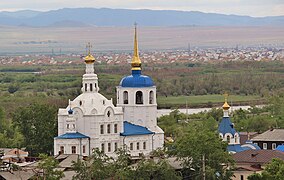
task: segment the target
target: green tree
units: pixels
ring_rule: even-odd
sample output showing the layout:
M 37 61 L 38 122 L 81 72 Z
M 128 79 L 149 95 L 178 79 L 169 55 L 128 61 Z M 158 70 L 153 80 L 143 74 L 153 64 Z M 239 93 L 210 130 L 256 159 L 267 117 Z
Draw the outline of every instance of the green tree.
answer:
M 178 159 L 183 161 L 184 170 L 182 175 L 191 177 L 194 179 L 201 179 L 203 175 L 202 167 L 204 162 L 206 168 L 205 172 L 206 176 L 206 179 L 229 179 L 233 174 L 230 168 L 233 166 L 233 160 L 226 150 L 227 145 L 224 141 L 223 143 L 215 131 L 211 131 L 208 126 L 210 123 L 204 122 L 202 123 L 196 123 L 189 125 L 186 132 L 184 136 L 178 137 L 173 146 L 174 147 L 170 152 L 170 154 L 176 156 Z
M 273 159 L 265 168 L 262 174 L 254 174 L 249 176 L 248 179 L 249 180 L 283 180 L 284 174 L 284 161 L 279 159 Z
M 57 131 L 57 120 L 56 113 L 57 109 L 53 106 L 41 104 L 33 104 L 26 107 L 20 107 L 13 115 L 13 122 L 16 127 L 18 127 L 21 133 L 24 137 L 24 144 L 23 144 L 32 156 L 36 156 L 40 154 L 40 153 L 51 154 L 53 150 L 53 139 L 56 135 Z
M 113 159 L 105 154 L 101 151 L 97 149 L 95 149 L 92 154 L 87 160 L 87 161 L 82 160 L 78 160 L 78 161 L 73 163 L 73 167 L 77 175 L 73 176 L 73 179 L 85 180 L 89 180 L 96 179 L 101 180 L 106 179 L 113 176 L 113 169 L 114 171 L 113 164 Z
M 57 170 L 55 169 L 58 168 L 59 163 L 55 158 L 44 154 L 40 154 L 39 156 L 41 159 L 39 163 L 38 162 L 38 167 L 42 173 L 40 172 L 36 175 L 35 179 L 52 180 L 59 180 L 64 177 L 64 175 L 63 171 Z
M 107 156 L 102 152 L 96 149 L 91 157 L 87 161 L 79 160 L 77 162 L 73 162 L 73 167 L 76 173 L 73 179 L 85 180 L 100 179 L 105 179 L 110 178 L 114 179 L 135 180 L 177 180 L 182 178 L 177 175 L 174 169 L 170 166 L 166 160 L 159 158 L 157 162 L 151 159 L 146 159 L 144 158 L 136 164 L 131 164 L 131 160 L 129 155 L 126 150 L 120 149 L 116 152 L 118 158 L 114 159 Z

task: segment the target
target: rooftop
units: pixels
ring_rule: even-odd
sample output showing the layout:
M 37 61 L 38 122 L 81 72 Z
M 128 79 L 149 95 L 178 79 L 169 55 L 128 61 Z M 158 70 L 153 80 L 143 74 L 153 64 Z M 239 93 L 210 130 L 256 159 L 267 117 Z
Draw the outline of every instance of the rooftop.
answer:
M 120 134 L 122 135 L 120 136 L 125 136 L 140 135 L 144 135 L 153 134 L 155 133 L 149 130 L 145 127 L 133 124 L 126 121 L 124 121 L 124 132 Z
M 236 133 L 236 130 L 235 130 L 232 122 L 231 122 L 229 117 L 223 117 L 221 123 L 219 124 L 218 131 L 224 135 L 227 133 L 229 133 L 233 135 Z
M 284 141 L 284 129 L 270 129 L 259 135 L 258 135 L 251 139 L 253 141 Z
M 244 151 L 235 153 L 234 155 L 233 153 L 233 159 L 234 159 L 236 163 L 243 163 L 264 164 L 268 163 L 274 158 L 278 158 L 282 160 L 284 160 L 284 153 L 280 151 L 274 150 L 262 150 L 264 149 L 258 150 L 257 150 L 252 149 Z
M 66 133 L 61 135 L 57 137 L 54 138 L 58 139 L 76 139 L 89 138 L 89 137 L 78 132 L 74 133 Z

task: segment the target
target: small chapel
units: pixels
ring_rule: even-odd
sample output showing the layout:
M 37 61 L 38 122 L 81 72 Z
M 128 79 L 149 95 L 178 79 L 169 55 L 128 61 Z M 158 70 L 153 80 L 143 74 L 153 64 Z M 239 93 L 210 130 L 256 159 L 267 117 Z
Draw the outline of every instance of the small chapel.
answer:
M 65 108 L 60 108 L 58 112 L 58 136 L 54 138 L 54 155 L 65 154 L 76 154 L 84 156 L 88 156 L 92 154 L 93 150 L 97 148 L 109 156 L 116 157 L 115 151 L 119 148 L 123 148 L 127 150 L 131 156 L 136 156 L 147 155 L 152 151 L 163 147 L 164 143 L 164 132 L 157 124 L 157 113 L 156 86 L 151 78 L 142 74 L 141 63 L 138 50 L 137 28 L 135 24 L 134 39 L 134 48 L 133 57 L 131 63 L 131 75 L 125 76 L 116 88 L 117 92 L 117 106 L 114 105 L 112 99 L 108 99 L 99 93 L 99 82 L 97 74 L 94 71 L 94 65 L 95 59 L 89 50 L 88 55 L 84 58 L 86 66 L 85 74 L 83 75 L 82 82 L 81 94 L 73 100 L 69 100 L 69 105 Z
M 229 116 L 229 112 L 230 106 L 227 101 L 227 97 L 228 95 L 226 93 L 225 98 L 225 102 L 222 107 L 223 109 L 223 117 L 218 127 L 219 135 L 222 140 L 223 141 L 227 141 L 228 145 L 227 147 L 227 151 L 232 154 L 239 152 L 240 152 L 251 149 L 260 149 L 257 145 L 253 144 L 252 141 L 249 140 L 245 142 L 245 144 L 240 145 L 240 136 L 239 134 L 234 127 L 234 125 L 231 121 Z

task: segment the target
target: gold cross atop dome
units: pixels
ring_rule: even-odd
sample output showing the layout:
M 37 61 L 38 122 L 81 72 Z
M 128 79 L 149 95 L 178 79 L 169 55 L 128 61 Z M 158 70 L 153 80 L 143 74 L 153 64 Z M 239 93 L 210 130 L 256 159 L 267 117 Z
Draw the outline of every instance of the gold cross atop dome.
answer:
M 86 44 L 86 48 L 88 51 L 88 55 L 85 57 L 84 58 L 86 64 L 91 64 L 95 62 L 95 58 L 94 58 L 92 54 L 91 56 L 91 50 L 92 46 L 90 42 L 88 42 L 87 46 Z
M 230 107 L 231 106 L 227 103 L 228 95 L 229 97 L 228 93 L 226 93 L 224 94 L 225 102 L 222 107 L 223 107 L 224 110 L 228 110 Z
M 137 23 L 134 24 L 135 28 L 134 43 L 134 52 L 131 63 L 132 69 L 133 70 L 141 70 L 141 61 L 139 57 L 138 48 L 137 32 Z

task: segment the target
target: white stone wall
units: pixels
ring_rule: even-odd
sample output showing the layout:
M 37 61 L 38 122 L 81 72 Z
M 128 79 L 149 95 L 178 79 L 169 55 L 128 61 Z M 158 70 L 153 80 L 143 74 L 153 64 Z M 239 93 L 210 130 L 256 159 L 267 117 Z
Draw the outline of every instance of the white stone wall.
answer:
M 72 154 L 72 146 L 75 146 L 76 148 L 76 154 L 82 155 L 85 156 L 89 156 L 89 140 L 88 138 L 80 139 L 56 139 L 55 137 L 54 142 L 54 155 L 58 155 L 60 150 L 60 147 L 63 146 L 64 148 L 64 154 Z M 85 154 L 83 151 L 83 146 L 85 146 Z
M 139 156 L 140 152 L 141 153 L 145 155 L 148 155 L 153 149 L 153 134 L 148 134 L 150 135 L 146 135 L 128 136 L 122 136 L 121 138 L 122 144 L 121 142 L 123 148 L 123 145 L 125 145 L 125 148 L 130 152 L 131 156 Z M 130 144 L 132 143 L 133 145 L 133 149 L 131 150 Z M 146 147 L 144 150 L 144 141 L 146 143 Z M 137 149 L 137 143 L 139 143 L 139 149 Z
M 131 88 L 117 87 L 117 95 L 118 93 L 117 101 L 117 105 L 118 107 L 122 107 L 124 112 L 124 120 L 134 124 L 146 127 L 152 131 L 156 130 L 157 122 L 157 114 L 156 93 L 156 88 L 154 85 L 153 87 L 133 88 Z M 140 90 L 143 94 L 143 104 L 136 104 L 135 100 L 136 98 L 136 92 Z M 123 97 L 124 90 L 128 92 L 128 104 L 124 104 Z M 153 95 L 152 104 L 150 104 L 149 99 L 149 95 L 151 91 L 153 91 Z

